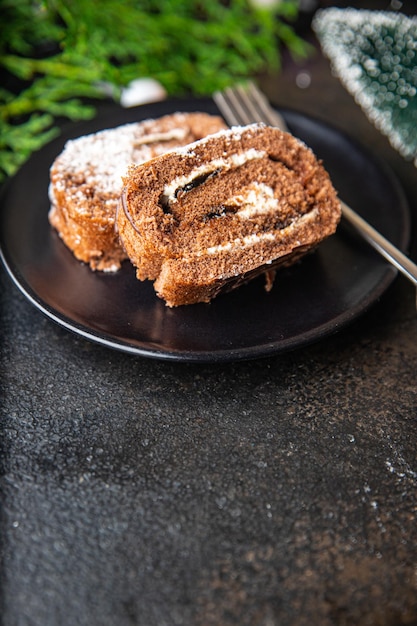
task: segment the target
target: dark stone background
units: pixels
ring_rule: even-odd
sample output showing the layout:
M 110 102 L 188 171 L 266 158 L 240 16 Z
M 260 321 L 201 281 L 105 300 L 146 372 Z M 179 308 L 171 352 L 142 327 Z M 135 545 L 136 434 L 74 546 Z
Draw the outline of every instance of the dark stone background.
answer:
M 5 626 L 250 625 L 390 626 L 417 625 L 417 322 L 414 288 L 401 276 L 365 316 L 337 334 L 303 350 L 257 361 L 217 365 L 195 365 L 153 361 L 114 352 L 74 336 L 45 318 L 23 298 L 1 269 L 1 562 L 2 622 Z M 311 113 L 348 131 L 384 158 L 397 173 L 409 197 L 414 222 L 411 257 L 416 259 L 417 170 L 402 160 L 372 126 L 330 72 L 328 62 L 319 54 L 297 67 L 287 58 L 282 75 L 262 77 L 261 84 L 273 102 Z M 298 71 L 311 72 L 310 88 L 300 91 L 294 80 Z

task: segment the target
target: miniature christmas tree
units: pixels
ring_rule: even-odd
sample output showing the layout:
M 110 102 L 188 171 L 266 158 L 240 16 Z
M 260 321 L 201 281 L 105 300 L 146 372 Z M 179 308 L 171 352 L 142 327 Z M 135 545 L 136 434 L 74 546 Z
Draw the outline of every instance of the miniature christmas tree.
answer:
M 319 11 L 314 19 L 313 26 L 324 52 L 331 62 L 334 72 L 377 128 L 388 137 L 391 143 L 405 158 L 412 159 L 417 166 L 417 19 L 408 17 L 400 13 L 390 12 L 332 8 Z

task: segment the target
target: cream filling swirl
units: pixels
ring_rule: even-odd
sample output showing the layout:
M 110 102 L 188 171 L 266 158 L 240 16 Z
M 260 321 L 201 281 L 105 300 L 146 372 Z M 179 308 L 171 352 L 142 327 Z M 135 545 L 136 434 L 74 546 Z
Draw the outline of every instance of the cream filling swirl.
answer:
M 251 234 L 241 238 L 235 238 L 234 240 L 221 244 L 215 246 L 211 246 L 206 249 L 207 254 L 211 255 L 240 248 L 243 249 L 251 246 L 263 241 L 272 241 L 276 239 L 277 233 L 273 231 L 267 231 L 269 232 Z M 317 208 L 315 208 L 308 213 L 296 218 L 287 226 L 278 232 L 281 238 L 291 235 L 293 231 L 301 225 L 313 221 L 317 218 L 319 212 Z M 298 240 L 295 245 L 299 245 Z
M 252 160 L 262 158 L 266 156 L 266 152 L 257 150 L 252 148 L 239 154 L 234 154 L 228 157 L 214 159 L 195 168 L 187 175 L 178 176 L 169 183 L 165 185 L 162 195 L 166 203 L 170 204 L 176 201 L 176 197 L 179 190 L 193 184 L 193 181 L 202 177 L 208 176 L 218 170 L 225 171 L 238 167 Z

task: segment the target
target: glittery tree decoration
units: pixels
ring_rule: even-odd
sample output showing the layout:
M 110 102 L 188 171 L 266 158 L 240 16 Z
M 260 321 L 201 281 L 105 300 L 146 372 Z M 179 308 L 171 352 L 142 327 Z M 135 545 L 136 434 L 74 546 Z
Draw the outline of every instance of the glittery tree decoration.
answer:
M 388 137 L 392 145 L 406 158 L 413 159 L 417 167 L 417 19 L 407 17 L 399 13 L 389 12 L 331 8 L 319 11 L 314 19 L 313 26 L 324 52 L 331 62 L 334 72 L 377 128 Z

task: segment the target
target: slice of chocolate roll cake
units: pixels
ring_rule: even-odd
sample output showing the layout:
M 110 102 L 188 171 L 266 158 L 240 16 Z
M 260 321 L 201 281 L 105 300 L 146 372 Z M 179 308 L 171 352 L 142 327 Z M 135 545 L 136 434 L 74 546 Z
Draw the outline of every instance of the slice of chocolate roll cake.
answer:
M 159 118 L 124 125 L 68 141 L 63 151 L 56 159 L 51 167 L 49 193 L 51 204 L 49 219 L 65 243 L 79 260 L 89 263 L 92 270 L 116 271 L 126 256 L 114 228 L 116 209 L 122 189 L 122 176 L 132 163 L 140 163 L 174 148 L 187 144 L 226 127 L 221 118 L 203 113 L 177 113 Z
M 137 270 L 138 280 L 152 279 L 157 293 L 170 306 L 209 301 L 222 291 L 233 288 L 263 272 L 270 277 L 278 266 L 291 264 L 335 231 L 341 216 L 340 204 L 327 172 L 308 147 L 288 133 L 260 124 L 226 130 L 132 168 L 128 173 L 117 216 L 117 225 L 122 243 Z

